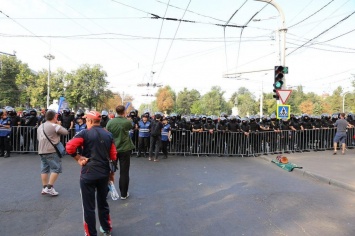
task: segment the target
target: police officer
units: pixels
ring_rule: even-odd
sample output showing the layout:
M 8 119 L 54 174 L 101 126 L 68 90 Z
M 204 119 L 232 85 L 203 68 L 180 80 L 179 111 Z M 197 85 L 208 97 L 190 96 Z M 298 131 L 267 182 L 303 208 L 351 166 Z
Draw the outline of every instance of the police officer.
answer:
M 6 107 L 8 108 L 5 108 L 7 115 L 10 118 L 11 122 L 11 133 L 10 137 L 13 150 L 18 151 L 20 148 L 20 139 L 21 135 L 20 131 L 21 119 L 17 114 L 14 108 L 10 107 Z
M 216 125 L 215 125 L 211 116 L 208 116 L 206 119 L 206 123 L 204 124 L 203 129 L 205 131 L 203 134 L 203 139 L 201 143 L 201 152 L 206 154 L 207 157 L 208 155 L 209 154 L 213 154 L 215 151 L 215 144 L 216 146 L 215 139 Z
M 291 119 L 290 127 L 293 132 L 292 131 L 291 147 L 297 151 L 301 151 L 303 148 L 302 140 L 302 136 L 301 132 L 303 129 L 303 128 L 299 121 L 299 117 L 295 116 L 294 116 L 292 120 Z
M 163 159 L 167 159 L 168 157 L 168 147 L 170 140 L 171 142 L 170 136 L 171 138 L 171 128 L 169 123 L 167 117 L 163 117 L 162 121 L 163 123 L 163 128 L 161 134 L 162 145 Z
M 270 150 L 270 135 L 272 131 L 270 128 L 270 120 L 267 116 L 263 116 L 259 124 L 262 131 L 261 130 L 262 147 L 263 153 L 264 155 L 268 155 L 268 146 Z
M 227 131 L 228 131 L 227 135 L 228 147 L 228 151 L 229 155 L 234 155 L 238 154 L 239 148 L 238 141 L 240 140 L 238 139 L 239 135 L 240 127 L 238 122 L 237 121 L 237 117 L 233 115 L 229 117 L 229 121 L 227 125 Z
M 0 157 L 10 157 L 11 146 L 10 143 L 11 125 L 11 121 L 6 112 L 1 109 L 0 112 L 0 153 Z
M 197 154 L 198 156 L 201 151 L 201 145 L 202 137 L 203 127 L 200 121 L 200 117 L 198 116 L 191 118 L 191 122 L 193 121 L 192 126 L 191 124 L 192 136 L 192 152 Z
M 137 158 L 141 157 L 141 154 L 144 153 L 144 157 L 146 158 L 148 149 L 150 146 L 150 134 L 151 122 L 147 119 L 149 119 L 149 113 L 144 113 L 142 116 L 142 118 L 138 123 L 136 126 L 139 132 L 138 135 L 138 144 L 139 148 L 137 156 Z
M 241 149 L 242 149 L 240 153 L 243 155 L 245 155 L 249 156 L 250 143 L 249 136 L 250 130 L 249 121 L 247 117 L 243 117 L 241 120 L 241 122 L 240 129 L 243 135 L 241 137 Z
M 290 153 L 291 147 L 290 143 L 291 139 L 290 119 L 284 118 L 280 124 L 281 135 L 280 140 L 280 149 L 287 153 Z
M 251 116 L 250 119 L 249 123 L 250 129 L 250 141 L 252 152 L 252 154 L 257 155 L 259 155 L 261 152 L 261 142 L 260 131 L 262 130 L 256 120 L 255 116 Z
M 218 123 L 217 122 L 216 131 L 217 131 L 216 134 L 217 150 L 216 150 L 219 157 L 226 152 L 226 134 L 228 130 L 227 119 L 223 116 L 221 116 Z
M 105 128 L 107 124 L 110 119 L 108 116 L 109 115 L 107 111 L 105 110 L 104 109 L 101 113 L 101 117 L 100 124 L 101 127 Z
M 24 126 L 22 132 L 24 142 L 23 145 L 24 154 L 28 152 L 26 151 L 29 151 L 31 142 L 32 135 L 36 135 L 37 132 L 33 132 L 34 127 L 38 126 L 37 125 L 37 114 L 36 110 L 32 109 L 28 110 L 24 110 L 23 112 L 23 116 L 21 120 L 21 126 Z M 34 144 L 36 147 L 35 151 L 36 149 L 37 151 L 37 139 L 33 139 Z
M 313 129 L 313 125 L 310 118 L 308 114 L 303 114 L 302 121 L 301 126 L 302 124 L 303 130 L 303 138 L 302 142 L 304 146 L 304 151 L 305 151 L 309 152 L 313 145 L 314 137 Z
M 64 110 L 63 108 L 62 114 L 60 118 L 61 124 L 63 127 L 69 131 L 69 137 L 68 137 L 64 135 L 61 136 L 61 142 L 65 143 L 74 136 L 75 130 L 73 129 L 74 127 L 74 121 L 75 117 L 71 114 L 71 112 L 69 108 L 65 108 Z
M 277 119 L 275 114 L 272 114 L 270 117 L 270 130 L 271 128 L 272 132 L 270 132 L 270 149 L 271 153 L 276 153 L 274 154 L 281 153 L 280 150 L 278 153 L 277 149 L 278 141 L 278 137 L 280 133 L 280 124 L 278 119 Z

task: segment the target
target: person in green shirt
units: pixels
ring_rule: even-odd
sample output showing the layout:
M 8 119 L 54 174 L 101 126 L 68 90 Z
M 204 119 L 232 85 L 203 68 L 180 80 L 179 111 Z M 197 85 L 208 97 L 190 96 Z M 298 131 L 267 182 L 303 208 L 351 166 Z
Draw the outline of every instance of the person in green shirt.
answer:
M 121 200 L 126 200 L 129 196 L 128 190 L 129 184 L 129 180 L 130 158 L 131 152 L 135 147 L 129 135 L 129 132 L 133 127 L 132 123 L 125 116 L 125 108 L 122 104 L 116 107 L 117 117 L 112 119 L 107 123 L 106 128 L 108 131 L 112 133 L 117 151 L 117 159 L 119 160 L 120 172 L 119 183 L 119 187 L 121 195 Z

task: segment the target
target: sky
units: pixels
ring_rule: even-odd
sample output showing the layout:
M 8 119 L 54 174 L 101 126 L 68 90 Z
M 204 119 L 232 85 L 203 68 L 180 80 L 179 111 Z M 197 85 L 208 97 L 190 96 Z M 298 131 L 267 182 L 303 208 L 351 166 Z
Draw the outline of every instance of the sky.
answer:
M 279 12 L 273 5 L 261 1 L 249 0 L 104 0 L 97 1 L 91 0 L 1 0 L 0 5 L 0 52 L 11 53 L 15 51 L 18 59 L 29 65 L 32 70 L 37 71 L 48 68 L 49 61 L 43 56 L 50 53 L 56 57 L 51 62 L 51 71 L 61 68 L 69 72 L 75 70 L 84 64 L 100 64 L 107 73 L 108 87 L 112 91 L 131 95 L 135 98 L 133 105 L 138 108 L 141 103 L 148 103 L 155 98 L 141 95 L 157 93 L 157 87 L 139 87 L 138 84 L 154 83 L 169 86 L 176 92 L 186 89 L 197 89 L 202 94 L 208 92 L 212 86 L 220 86 L 225 93 L 226 100 L 241 87 L 247 87 L 258 99 L 261 92 L 273 92 L 273 66 L 284 65 L 289 68 L 285 83 L 292 88 L 301 84 L 306 92 L 314 92 L 318 94 L 331 93 L 340 85 L 347 91 L 353 91 L 351 84 L 355 74 L 355 0 L 274 0 L 284 14 L 284 22 Z M 280 29 L 287 29 L 284 49 Z M 282 55 L 285 50 L 285 64 Z

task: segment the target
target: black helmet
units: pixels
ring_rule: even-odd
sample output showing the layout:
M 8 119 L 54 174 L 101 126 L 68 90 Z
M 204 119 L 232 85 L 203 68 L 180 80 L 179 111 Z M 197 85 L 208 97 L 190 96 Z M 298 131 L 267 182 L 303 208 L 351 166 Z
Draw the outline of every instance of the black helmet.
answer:
M 256 121 L 255 116 L 250 116 L 250 122 L 252 123 Z
M 213 121 L 211 116 L 206 117 L 208 118 L 205 117 L 205 118 L 208 124 L 209 122 L 209 124 L 212 123 L 212 121 Z
M 78 110 L 77 110 L 76 114 L 76 118 L 79 118 L 80 116 L 80 119 L 83 115 L 84 117 L 84 111 L 80 109 Z
M 33 116 L 37 116 L 37 111 L 34 109 L 30 109 L 29 112 L 30 115 Z
M 25 110 L 22 112 L 23 116 L 28 116 L 29 115 L 29 111 L 27 110 Z
M 70 109 L 68 108 L 64 108 L 63 110 L 63 114 L 68 115 L 70 114 Z
M 132 117 L 137 117 L 138 115 L 138 111 L 135 109 L 134 109 L 130 111 L 129 116 Z
M 220 122 L 221 124 L 225 124 L 227 120 L 225 117 L 220 117 Z

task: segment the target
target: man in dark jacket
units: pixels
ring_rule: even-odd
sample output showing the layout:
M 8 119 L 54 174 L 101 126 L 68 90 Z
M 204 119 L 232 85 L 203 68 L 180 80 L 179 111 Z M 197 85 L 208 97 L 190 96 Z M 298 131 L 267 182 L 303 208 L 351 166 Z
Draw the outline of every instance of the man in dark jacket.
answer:
M 111 235 L 111 221 L 109 213 L 109 206 L 106 199 L 108 192 L 108 184 L 111 171 L 110 170 L 110 161 L 116 161 L 117 152 L 113 140 L 112 134 L 100 126 L 101 113 L 95 111 L 91 111 L 82 118 L 86 118 L 87 129 L 81 131 L 72 139 L 66 144 L 66 149 L 68 154 L 75 158 L 78 164 L 82 166 L 80 180 L 80 184 L 84 214 L 84 230 L 87 235 L 97 235 L 96 227 L 95 208 L 95 194 L 97 199 L 98 212 L 100 224 L 101 225 L 100 230 L 104 235 Z M 77 153 L 77 147 L 83 146 L 82 156 Z

